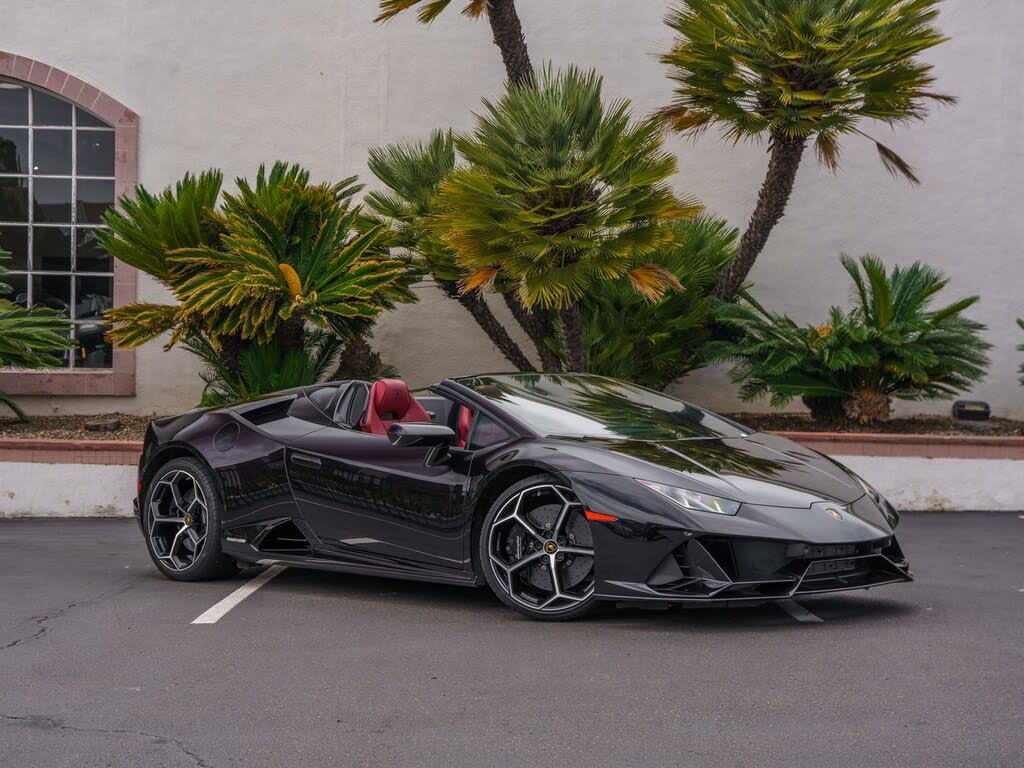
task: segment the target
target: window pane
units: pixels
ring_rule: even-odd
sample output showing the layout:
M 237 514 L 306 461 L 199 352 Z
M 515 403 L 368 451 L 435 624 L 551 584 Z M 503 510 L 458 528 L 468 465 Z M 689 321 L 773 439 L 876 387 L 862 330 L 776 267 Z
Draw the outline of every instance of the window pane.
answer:
M 70 304 L 71 277 L 64 275 L 32 275 L 33 293 L 32 302 L 33 306 L 44 306 L 59 310 L 67 316 Z
M 102 223 L 101 215 L 114 203 L 114 181 L 80 180 L 77 184 L 78 199 L 77 203 L 78 223 Z
M 114 176 L 114 133 L 110 131 L 78 131 L 76 137 L 77 145 L 76 174 L 90 176 Z
M 71 130 L 49 129 L 35 129 L 34 136 L 33 173 L 38 174 L 71 175 L 71 146 L 72 134 Z
M 77 116 L 76 118 L 78 127 L 102 127 L 107 128 L 112 127 L 100 120 L 91 114 L 84 110 L 76 107 Z
M 0 178 L 0 221 L 7 222 L 26 222 L 28 218 L 28 178 Z
M 101 248 L 97 241 L 97 233 L 102 230 L 91 228 L 77 228 L 76 270 L 86 272 L 111 272 L 113 267 L 111 256 Z
M 49 352 L 50 355 L 56 359 L 57 363 L 56 367 L 61 368 L 66 368 L 70 367 L 72 357 L 74 356 L 75 352 L 74 350 L 54 350 Z M 62 335 L 66 337 L 72 335 L 72 329 L 69 323 L 66 332 L 62 332 Z
M 0 82 L 0 125 L 28 125 L 28 89 L 23 86 L 6 82 Z
M 10 286 L 12 291 L 3 297 L 17 304 L 24 306 L 27 304 L 27 289 L 28 279 L 27 275 L 11 273 L 4 276 L 3 282 Z
M 33 182 L 34 192 L 34 213 L 35 221 L 49 223 L 71 223 L 71 179 L 59 179 L 37 178 Z
M 33 125 L 71 125 L 72 104 L 36 89 L 33 90 Z
M 101 317 L 103 312 L 112 306 L 112 293 L 113 277 L 106 277 L 87 276 L 83 277 L 76 277 L 76 319 L 97 319 Z
M 0 128 L 0 173 L 11 174 L 28 174 L 28 130 L 15 128 Z
M 71 229 L 67 227 L 33 227 L 33 249 L 32 269 L 47 271 L 71 271 Z
M 112 346 L 106 339 L 106 326 L 92 323 L 76 325 L 76 338 L 79 343 L 79 347 L 75 352 L 75 368 L 112 368 Z
M 476 423 L 472 425 L 470 438 L 467 448 L 475 450 L 490 446 L 507 440 L 510 436 L 507 431 L 491 418 L 481 413 L 476 416 Z
M 8 269 L 23 270 L 27 268 L 28 260 L 28 228 L 24 226 L 6 226 L 0 226 L 0 250 L 8 251 L 11 255 L 9 259 L 0 263 Z

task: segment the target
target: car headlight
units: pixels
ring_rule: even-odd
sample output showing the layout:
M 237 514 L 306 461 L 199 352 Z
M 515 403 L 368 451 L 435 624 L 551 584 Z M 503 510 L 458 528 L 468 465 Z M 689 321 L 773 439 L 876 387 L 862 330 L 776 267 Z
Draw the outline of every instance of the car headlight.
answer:
M 668 485 L 637 479 L 637 482 L 654 491 L 665 496 L 685 509 L 727 515 L 735 515 L 741 506 L 739 502 Z
M 872 486 L 854 472 L 847 470 L 850 474 L 858 483 L 873 502 L 886 518 L 890 526 L 895 528 L 899 521 L 900 517 L 899 512 L 891 505 L 887 499 L 883 496 Z
M 862 478 L 851 470 L 850 474 L 858 483 L 869 497 L 877 504 L 881 504 L 885 501 L 881 494 Z

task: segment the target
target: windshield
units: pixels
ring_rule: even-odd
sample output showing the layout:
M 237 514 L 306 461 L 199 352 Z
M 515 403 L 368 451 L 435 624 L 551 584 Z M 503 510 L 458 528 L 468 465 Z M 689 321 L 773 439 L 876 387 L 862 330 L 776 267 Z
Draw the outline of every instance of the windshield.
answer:
M 457 381 L 489 399 L 510 415 L 544 436 L 653 440 L 670 440 L 704 438 L 741 437 L 747 434 L 730 422 L 683 401 L 621 381 L 580 374 L 509 374 L 468 377 Z

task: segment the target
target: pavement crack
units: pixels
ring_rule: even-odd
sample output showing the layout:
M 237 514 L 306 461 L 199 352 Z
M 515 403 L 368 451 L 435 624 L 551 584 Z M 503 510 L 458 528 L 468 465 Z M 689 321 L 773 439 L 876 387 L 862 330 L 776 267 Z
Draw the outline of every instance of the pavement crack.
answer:
M 16 639 L 3 646 L 3 650 L 9 649 L 28 641 L 40 638 L 51 630 L 50 622 L 65 615 L 77 607 L 87 605 L 93 605 L 112 595 L 123 593 L 132 587 L 133 583 L 127 583 L 108 588 L 92 596 L 70 602 L 52 613 L 33 617 L 29 620 L 35 625 L 35 629 L 32 633 Z
M 147 731 L 130 729 L 115 729 L 99 728 L 69 725 L 61 719 L 47 716 L 27 715 L 29 716 L 0 715 L 0 719 L 27 727 L 48 730 L 57 730 L 84 733 L 137 736 L 147 738 L 158 744 L 171 744 L 192 761 L 199 768 L 214 768 L 211 764 L 207 763 L 201 756 L 179 740 L 172 737 L 156 734 Z

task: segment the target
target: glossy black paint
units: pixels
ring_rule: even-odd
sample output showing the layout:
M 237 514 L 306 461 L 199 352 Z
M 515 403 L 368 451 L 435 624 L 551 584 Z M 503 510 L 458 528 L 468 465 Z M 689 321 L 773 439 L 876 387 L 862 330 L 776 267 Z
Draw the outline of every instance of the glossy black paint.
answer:
M 857 479 L 833 460 L 778 436 L 729 429 L 730 437 L 665 440 L 543 436 L 493 400 L 457 381 L 445 380 L 420 399 L 440 424 L 396 430 L 396 441 L 352 428 L 351 403 L 365 397 L 366 382 L 340 382 L 284 392 L 219 409 L 196 411 L 151 424 L 140 464 L 140 499 L 162 463 L 182 454 L 202 458 L 215 473 L 226 507 L 221 545 L 242 562 L 279 562 L 308 567 L 463 584 L 483 584 L 475 553 L 480 520 L 503 489 L 531 474 L 554 474 L 570 486 L 587 508 L 617 517 L 615 522 L 591 522 L 596 558 L 596 592 L 601 599 L 676 602 L 775 599 L 806 592 L 859 588 L 910 579 L 909 568 L 892 534 L 899 517 L 886 503 L 873 502 Z M 474 451 L 454 447 L 452 420 L 460 403 L 494 420 L 508 432 L 508 440 Z M 736 516 L 688 510 L 639 483 L 640 479 L 743 502 Z

